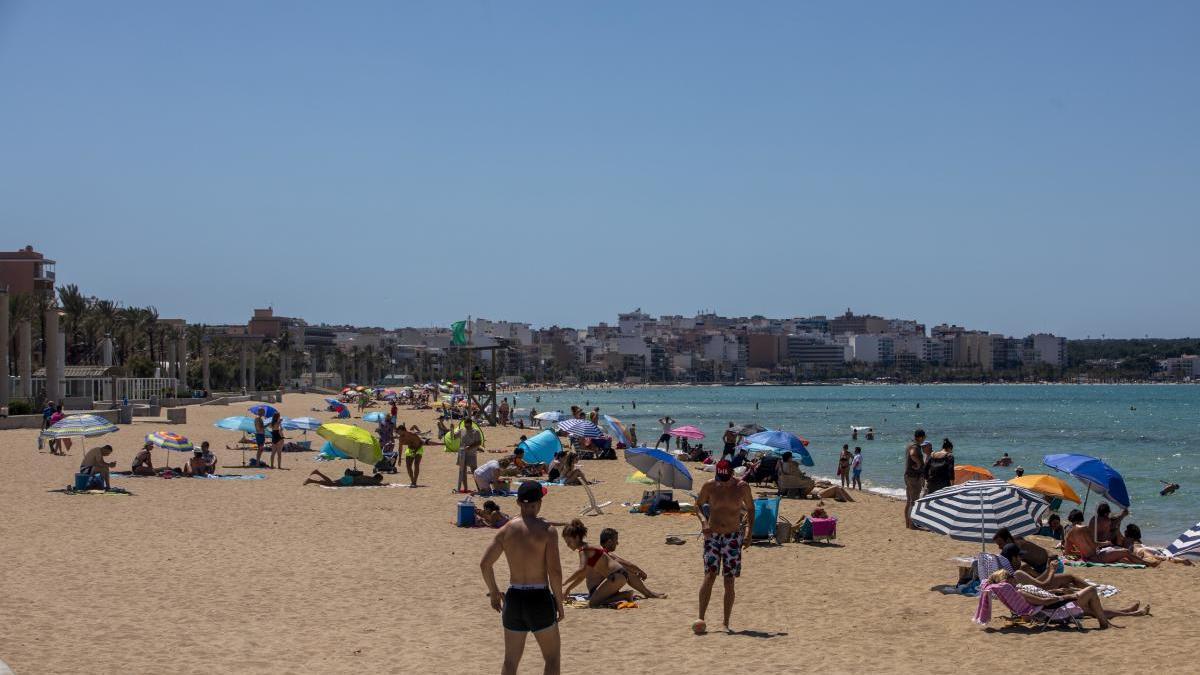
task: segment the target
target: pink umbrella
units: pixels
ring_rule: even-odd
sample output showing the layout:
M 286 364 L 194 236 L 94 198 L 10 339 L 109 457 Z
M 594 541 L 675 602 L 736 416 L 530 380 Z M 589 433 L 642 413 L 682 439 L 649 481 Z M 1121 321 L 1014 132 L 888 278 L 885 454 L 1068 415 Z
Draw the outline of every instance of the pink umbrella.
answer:
M 700 440 L 705 438 L 705 435 L 702 431 L 695 427 L 690 425 L 685 425 L 671 430 L 669 433 L 672 436 L 686 438 L 694 440 Z

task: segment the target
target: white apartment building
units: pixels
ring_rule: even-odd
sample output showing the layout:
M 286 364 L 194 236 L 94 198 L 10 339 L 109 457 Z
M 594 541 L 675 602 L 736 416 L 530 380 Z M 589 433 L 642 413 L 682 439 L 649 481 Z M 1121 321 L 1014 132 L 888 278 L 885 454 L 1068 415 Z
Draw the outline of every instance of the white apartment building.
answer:
M 891 363 L 895 361 L 895 344 L 893 336 L 881 334 L 859 334 L 850 336 L 849 343 L 853 353 L 853 360 L 871 364 L 884 363 Z
M 1036 363 L 1048 364 L 1058 368 L 1065 368 L 1068 362 L 1067 353 L 1067 339 L 1063 337 L 1058 337 L 1051 334 L 1034 334 L 1024 338 L 1025 347 L 1031 348 L 1031 355 Z

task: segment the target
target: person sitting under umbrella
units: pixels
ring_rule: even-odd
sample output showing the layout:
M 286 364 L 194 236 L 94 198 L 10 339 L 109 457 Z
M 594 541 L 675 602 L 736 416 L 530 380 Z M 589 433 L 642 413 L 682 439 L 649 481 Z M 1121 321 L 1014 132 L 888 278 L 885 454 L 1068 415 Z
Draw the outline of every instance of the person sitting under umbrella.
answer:
M 1052 559 L 1050 554 L 1040 546 L 1022 537 L 1015 537 L 1007 527 L 1000 527 L 993 536 L 993 542 L 997 547 L 1002 549 L 1009 544 L 1014 544 L 1020 549 L 1022 560 L 1032 568 L 1035 574 L 1042 574 L 1048 567 Z
M 182 476 L 194 476 L 201 477 L 212 472 L 209 465 L 203 455 L 204 451 L 202 447 L 195 447 L 193 456 L 182 466 Z
M 1109 540 L 1096 540 L 1093 535 L 1093 528 L 1083 526 L 1083 512 L 1075 508 L 1068 516 L 1068 520 L 1072 525 L 1064 540 L 1063 547 L 1066 554 L 1088 562 L 1106 563 L 1120 563 L 1141 564 L 1144 562 L 1127 549 L 1116 546 Z
M 146 442 L 143 447 L 134 458 L 131 470 L 131 474 L 145 476 L 152 476 L 156 474 L 152 461 L 152 451 L 155 445 L 150 442 Z
M 81 462 L 79 473 L 93 476 L 98 475 L 102 476 L 103 487 L 106 491 L 111 488 L 110 477 L 111 468 L 116 467 L 116 462 L 110 462 L 105 459 L 114 452 L 111 445 L 103 445 L 91 449 L 86 452 Z
M 318 470 L 314 470 L 302 485 L 316 484 L 328 487 L 376 486 L 383 484 L 383 474 L 375 473 L 368 477 L 355 473 L 351 469 L 347 469 L 342 477 L 335 481 Z
M 205 463 L 208 474 L 216 474 L 217 464 L 217 459 L 214 454 L 210 449 L 210 445 L 208 441 L 203 441 L 201 447 L 202 457 Z

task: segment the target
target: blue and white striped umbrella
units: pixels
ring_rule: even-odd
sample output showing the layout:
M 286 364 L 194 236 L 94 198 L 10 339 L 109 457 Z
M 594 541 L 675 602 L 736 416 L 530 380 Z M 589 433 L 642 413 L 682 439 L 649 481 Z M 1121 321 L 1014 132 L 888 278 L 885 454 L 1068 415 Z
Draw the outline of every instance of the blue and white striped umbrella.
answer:
M 1049 506 L 1039 494 L 1000 480 L 984 481 L 970 481 L 939 490 L 916 501 L 911 512 L 911 521 L 925 529 L 965 541 L 978 541 L 983 544 L 990 540 L 1000 528 L 1008 528 L 1015 537 L 1034 534 L 1038 529 L 1037 519 Z
M 575 419 L 569 419 L 560 422 L 556 425 L 558 430 L 572 436 L 587 438 L 600 438 L 604 435 L 601 429 L 596 425 L 587 420 Z
M 1187 553 L 1191 553 L 1196 554 L 1200 553 L 1200 523 L 1198 523 L 1182 534 L 1170 545 L 1166 549 L 1167 554 L 1171 556 L 1181 555 Z
M 565 418 L 565 414 L 560 411 L 549 411 L 540 413 L 533 418 L 542 421 L 557 422 Z
M 65 417 L 41 432 L 41 437 L 55 439 L 59 438 L 82 437 L 86 438 L 98 436 L 118 431 L 118 428 L 106 419 L 97 415 L 85 414 L 78 414 Z
M 282 428 L 289 430 L 299 430 L 303 431 L 314 430 L 320 427 L 322 422 L 314 417 L 299 417 L 297 418 L 285 418 L 282 422 Z

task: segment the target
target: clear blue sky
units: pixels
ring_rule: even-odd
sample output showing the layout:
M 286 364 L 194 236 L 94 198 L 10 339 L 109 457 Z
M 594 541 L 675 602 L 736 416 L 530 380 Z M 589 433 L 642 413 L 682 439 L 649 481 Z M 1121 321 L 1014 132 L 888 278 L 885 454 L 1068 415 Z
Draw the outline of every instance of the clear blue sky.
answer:
M 1196 259 L 1200 244 L 1200 2 L 963 3 L 931 2 L 221 2 L 0 1 L 0 249 L 33 244 L 59 261 L 59 278 L 92 293 L 205 322 L 244 321 L 255 305 L 318 321 L 394 326 L 444 324 L 466 315 L 582 326 L 639 306 L 649 312 L 789 316 L 857 310 L 1018 334 L 1044 330 L 1071 336 L 1200 336 Z

